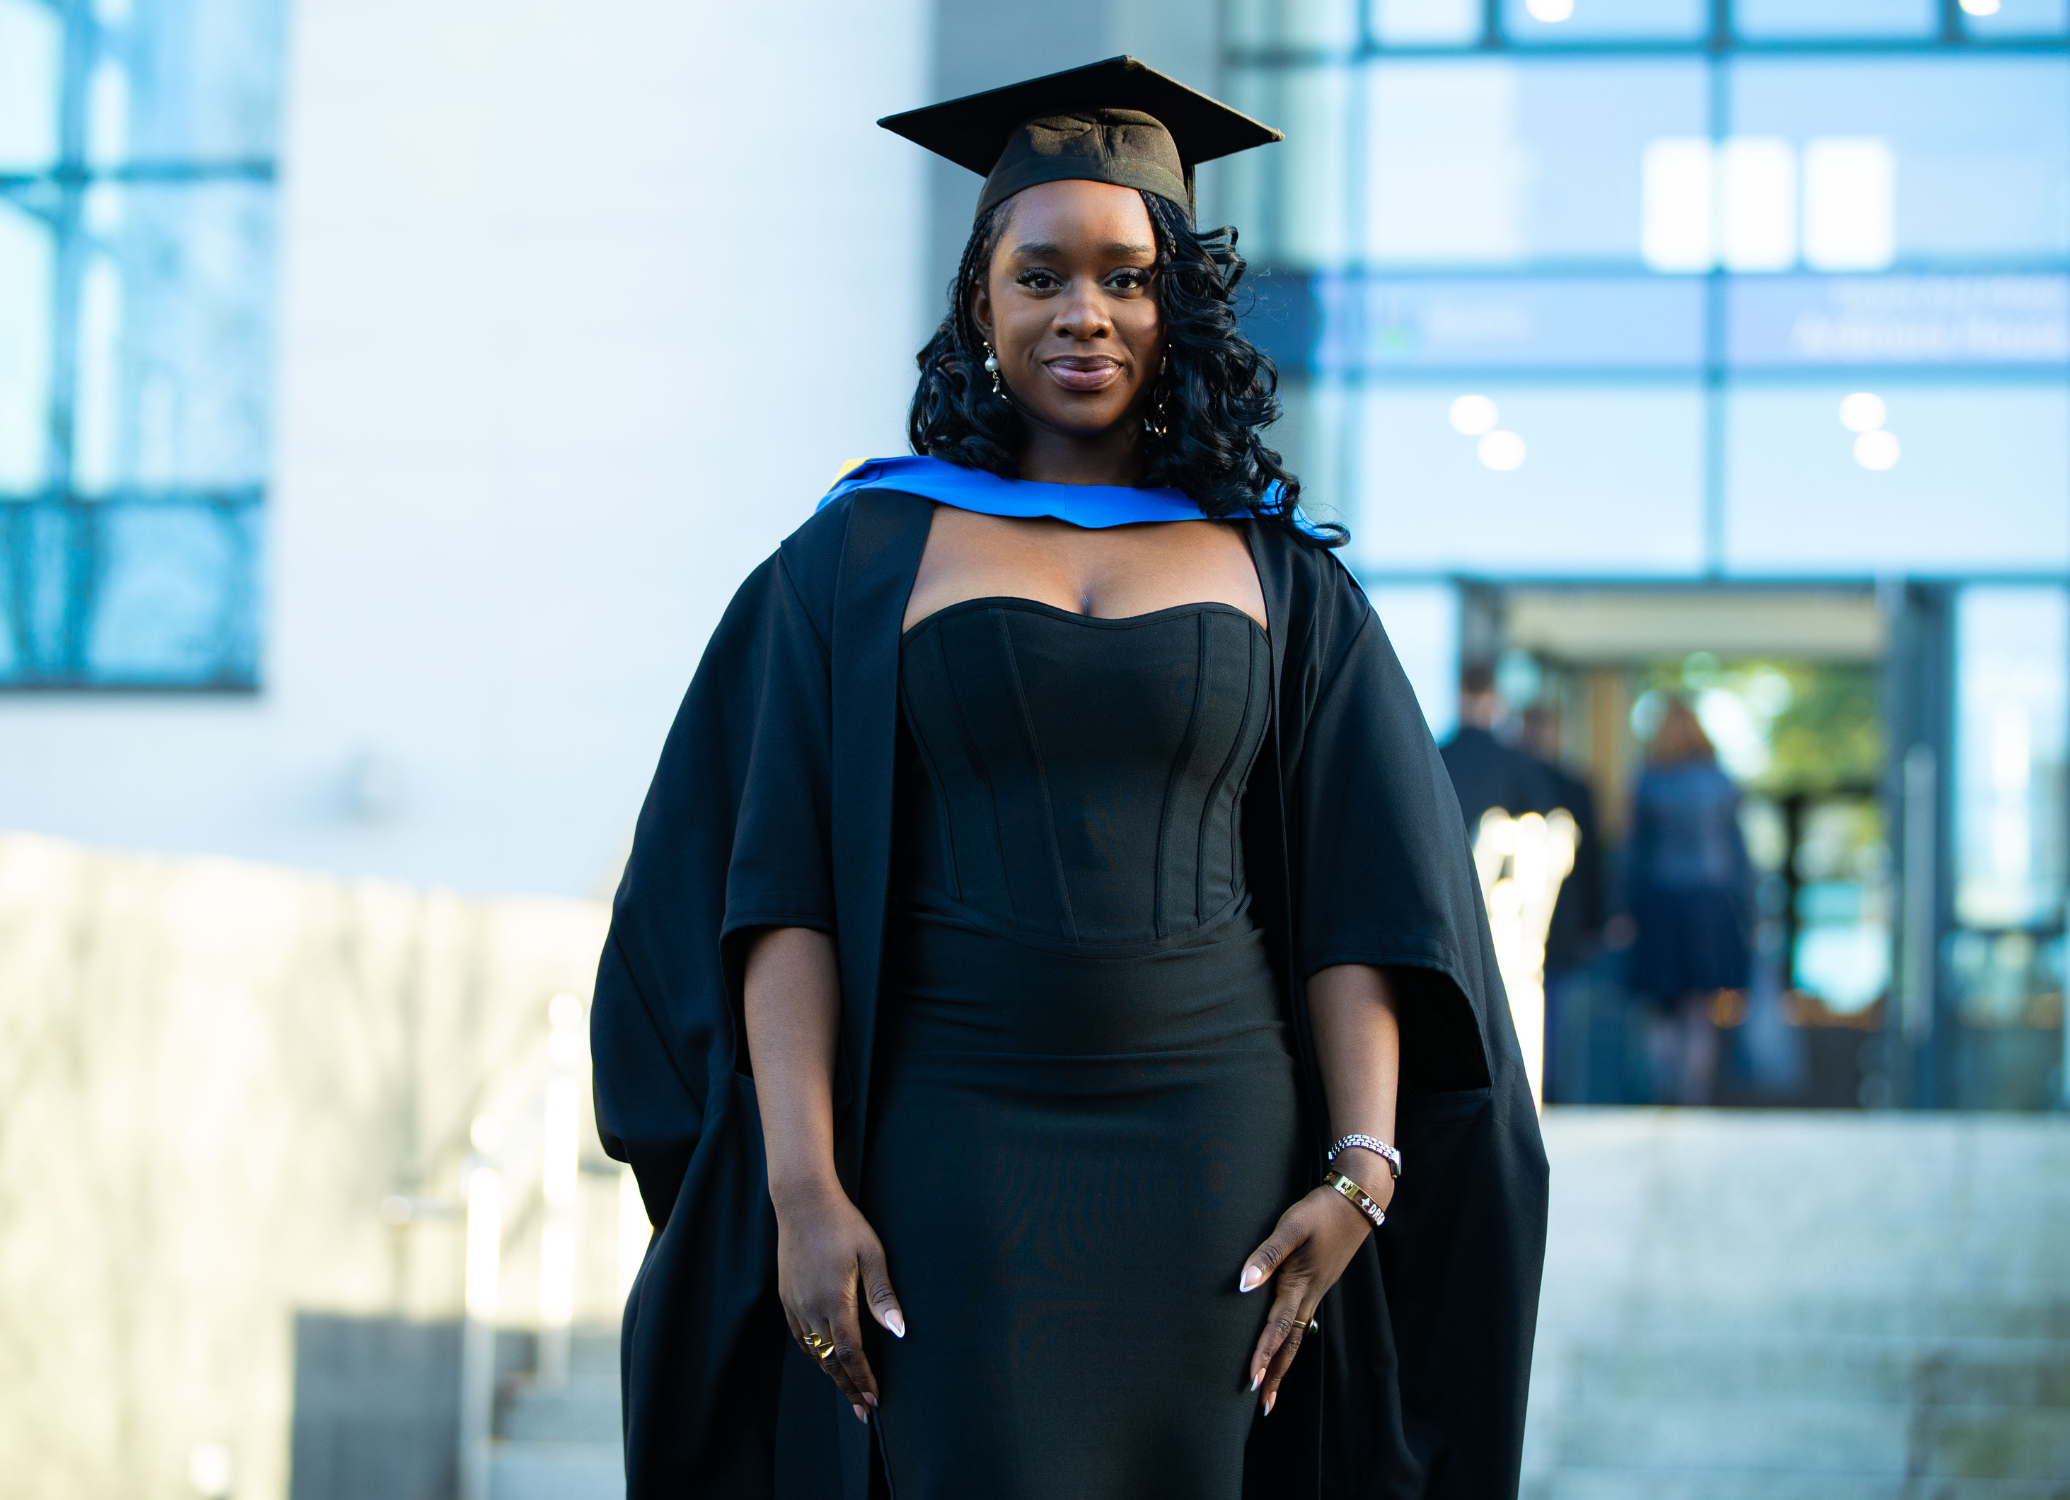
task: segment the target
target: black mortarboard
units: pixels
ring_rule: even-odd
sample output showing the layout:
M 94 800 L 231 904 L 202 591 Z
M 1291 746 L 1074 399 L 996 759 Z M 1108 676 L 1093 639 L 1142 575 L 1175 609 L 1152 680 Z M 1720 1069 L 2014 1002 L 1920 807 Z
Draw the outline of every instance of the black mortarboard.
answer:
M 1029 186 L 1056 180 L 1094 180 L 1156 193 L 1192 213 L 1195 165 L 1284 138 L 1282 134 L 1127 56 L 1119 57 L 880 119 L 877 124 L 987 178 L 976 216 Z

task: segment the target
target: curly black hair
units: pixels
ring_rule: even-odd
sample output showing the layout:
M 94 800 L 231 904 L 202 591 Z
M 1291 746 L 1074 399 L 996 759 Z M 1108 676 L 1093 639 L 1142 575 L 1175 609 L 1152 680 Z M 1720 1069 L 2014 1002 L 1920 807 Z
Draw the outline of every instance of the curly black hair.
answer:
M 1234 291 L 1246 268 L 1232 227 L 1197 233 L 1176 204 L 1144 192 L 1158 250 L 1153 283 L 1166 326 L 1167 364 L 1159 397 L 1161 433 L 1146 423 L 1144 486 L 1179 488 L 1211 519 L 1254 514 L 1276 521 L 1306 544 L 1335 547 L 1349 540 L 1346 528 L 1296 517 L 1300 483 L 1258 433 L 1281 415 L 1276 366 L 1239 331 Z M 914 452 L 1015 479 L 1025 436 L 1022 416 L 1010 395 L 995 394 L 982 364 L 984 344 L 971 312 L 971 290 L 986 276 L 1012 207 L 1011 198 L 991 210 L 976 223 L 949 291 L 950 311 L 916 359 L 921 375 L 909 412 L 908 438 Z

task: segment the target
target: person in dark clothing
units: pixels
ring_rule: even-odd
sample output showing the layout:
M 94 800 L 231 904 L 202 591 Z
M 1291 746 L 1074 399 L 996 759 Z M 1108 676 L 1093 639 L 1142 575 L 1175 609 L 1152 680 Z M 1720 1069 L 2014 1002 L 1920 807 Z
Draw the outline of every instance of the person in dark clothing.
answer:
M 1719 991 L 1743 989 L 1749 980 L 1753 873 L 1738 820 L 1740 793 L 1717 764 L 1714 748 L 1689 704 L 1673 699 L 1648 749 L 1648 763 L 1636 789 L 1628 861 L 1629 905 L 1638 930 L 1631 957 L 1630 984 L 1654 1009 L 1649 1038 L 1656 1100 L 1707 1105 L 1716 1079 L 1717 1037 L 1710 1002 Z
M 1541 763 L 1530 755 L 1502 743 L 1493 732 L 1502 707 L 1490 667 L 1476 663 L 1461 674 L 1460 725 L 1439 750 L 1459 800 L 1469 836 L 1477 836 L 1482 816 L 1497 807 L 1516 817 L 1528 812 L 1548 813 L 1554 807 L 1553 788 Z
M 1561 887 L 1548 930 L 1544 962 L 1546 1005 L 1544 1095 L 1548 1102 L 1562 1102 L 1557 1089 L 1562 1022 L 1584 967 L 1595 957 L 1604 916 L 1604 862 L 1593 792 L 1585 781 L 1567 772 L 1560 761 L 1560 725 L 1557 709 L 1542 703 L 1525 711 L 1523 742 L 1538 759 L 1553 805 L 1566 809 L 1575 821 L 1577 840 L 1574 866 Z

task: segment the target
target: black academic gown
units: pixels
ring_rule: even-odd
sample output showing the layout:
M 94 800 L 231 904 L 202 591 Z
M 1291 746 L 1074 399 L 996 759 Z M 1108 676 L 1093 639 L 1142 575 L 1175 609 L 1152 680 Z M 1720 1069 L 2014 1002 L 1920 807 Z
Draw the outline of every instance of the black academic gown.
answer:
M 715 631 L 666 744 L 638 828 L 600 964 L 591 1023 L 597 1118 L 607 1151 L 632 1165 L 656 1233 L 626 1305 L 622 1348 L 628 1500 L 866 1500 L 871 1465 L 868 1432 L 787 1335 L 775 1287 L 776 1234 L 742 1016 L 742 940 L 752 928 L 799 924 L 835 934 L 843 992 L 836 1081 L 837 1171 L 859 1196 L 891 848 L 899 646 L 903 613 L 929 528 L 933 503 L 912 495 L 868 490 L 820 510 L 745 581 Z M 1367 599 L 1336 559 L 1266 523 L 1248 525 L 1271 630 L 1276 720 L 1245 797 L 1247 876 L 1287 994 L 1310 1100 L 1321 1096 L 1300 976 L 1344 961 L 1401 967 L 1402 1095 L 1396 1134 L 1407 1163 L 1384 1228 L 1362 1247 L 1321 1310 L 1322 1334 L 1302 1347 L 1273 1416 L 1253 1429 L 1247 1492 L 1256 1497 L 1507 1497 L 1515 1494 L 1545 1231 L 1547 1167 L 1455 797 L 1409 687 Z M 1310 1110 L 1318 1170 L 1326 1121 Z

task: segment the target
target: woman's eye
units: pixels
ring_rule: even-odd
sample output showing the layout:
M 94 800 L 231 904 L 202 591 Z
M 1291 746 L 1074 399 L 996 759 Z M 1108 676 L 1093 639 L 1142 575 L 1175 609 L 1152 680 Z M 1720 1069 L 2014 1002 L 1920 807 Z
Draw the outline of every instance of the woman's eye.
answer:
M 1020 285 L 1037 290 L 1049 290 L 1061 283 L 1050 272 L 1039 270 L 1032 270 L 1021 273 L 1017 280 Z
M 1144 268 L 1130 268 L 1116 273 L 1111 279 L 1111 283 L 1117 290 L 1139 290 L 1149 285 L 1150 273 Z

